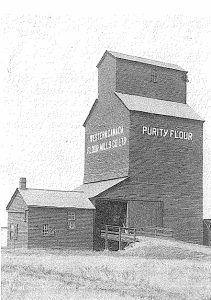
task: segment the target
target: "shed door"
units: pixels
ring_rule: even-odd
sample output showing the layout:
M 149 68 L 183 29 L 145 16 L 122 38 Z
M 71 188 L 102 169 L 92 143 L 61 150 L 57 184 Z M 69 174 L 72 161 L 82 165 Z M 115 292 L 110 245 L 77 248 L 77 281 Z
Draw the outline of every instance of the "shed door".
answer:
M 163 203 L 159 201 L 154 202 L 140 201 L 130 201 L 129 204 L 129 226 L 133 226 L 138 228 L 141 227 L 162 227 L 163 225 Z

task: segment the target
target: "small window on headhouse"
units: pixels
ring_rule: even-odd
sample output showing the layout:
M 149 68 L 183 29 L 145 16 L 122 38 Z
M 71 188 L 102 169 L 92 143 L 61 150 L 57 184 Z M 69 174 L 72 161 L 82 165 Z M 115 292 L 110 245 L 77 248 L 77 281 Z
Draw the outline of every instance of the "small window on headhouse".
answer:
M 48 224 L 44 224 L 43 227 L 43 231 L 42 229 L 43 233 L 43 236 L 47 236 L 48 234 Z
M 157 81 L 157 73 L 156 69 L 152 69 L 151 74 L 151 82 L 152 82 L 156 83 Z
M 68 229 L 75 229 L 76 227 L 76 220 L 75 213 L 71 212 L 68 211 L 67 216 L 68 220 L 67 218 L 68 225 Z

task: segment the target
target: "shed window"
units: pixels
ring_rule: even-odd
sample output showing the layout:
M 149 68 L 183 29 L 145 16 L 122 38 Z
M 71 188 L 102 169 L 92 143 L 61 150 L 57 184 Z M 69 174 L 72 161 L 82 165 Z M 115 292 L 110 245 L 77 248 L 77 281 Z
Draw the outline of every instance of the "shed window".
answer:
M 14 224 L 10 224 L 10 233 L 9 231 L 10 240 L 12 240 L 14 236 L 15 227 Z
M 11 224 L 10 225 L 10 233 L 9 231 L 10 240 L 14 239 L 18 239 L 18 223 L 17 225 Z
M 24 222 L 27 222 L 28 220 L 28 210 L 25 210 L 24 218 Z
M 18 223 L 15 228 L 15 230 L 14 239 L 18 239 Z
M 48 224 L 44 224 L 43 227 L 43 236 L 47 236 L 49 231 Z
M 157 81 L 157 73 L 156 69 L 152 69 L 151 74 L 151 82 L 152 82 L 156 83 Z
M 68 220 L 68 229 L 75 229 L 76 227 L 76 218 L 75 213 L 71 212 L 68 212 L 68 216 L 67 214 L 68 218 L 67 222 Z

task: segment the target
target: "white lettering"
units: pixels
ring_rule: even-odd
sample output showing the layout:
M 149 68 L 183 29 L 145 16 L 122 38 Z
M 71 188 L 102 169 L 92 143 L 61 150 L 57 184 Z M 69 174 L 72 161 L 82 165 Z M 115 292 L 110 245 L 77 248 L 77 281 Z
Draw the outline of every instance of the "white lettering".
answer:
M 166 130 L 165 128 L 164 130 L 164 137 L 168 134 L 168 129 Z
M 161 137 L 168 137 L 176 139 L 187 140 L 191 140 L 193 139 L 193 135 L 191 132 L 187 132 L 180 130 L 169 129 L 159 128 L 154 127 L 142 126 L 142 131 L 143 135 L 147 135 Z
M 183 137 L 183 131 L 179 131 L 179 138 L 182 139 L 183 139 L 184 135 Z
M 147 133 L 147 127 L 145 126 L 143 126 L 143 135 L 146 131 Z
M 174 130 L 170 130 L 170 137 L 172 137 L 174 133 Z
M 151 134 L 156 136 L 156 132 L 157 132 L 156 128 L 153 128 L 152 132 L 153 133 Z
M 177 129 L 175 132 L 175 139 L 178 139 L 179 138 Z

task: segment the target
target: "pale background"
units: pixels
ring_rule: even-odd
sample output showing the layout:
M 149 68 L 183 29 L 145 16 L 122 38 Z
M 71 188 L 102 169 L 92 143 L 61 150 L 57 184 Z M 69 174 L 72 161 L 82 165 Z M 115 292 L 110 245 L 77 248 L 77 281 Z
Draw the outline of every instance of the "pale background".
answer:
M 7 222 L 6 206 L 16 188 L 20 177 L 27 177 L 27 187 L 39 188 L 69 190 L 82 183 L 83 177 L 84 149 L 84 130 L 82 125 L 97 95 L 97 64 L 106 49 L 124 53 L 177 64 L 189 72 L 187 103 L 206 120 L 204 127 L 204 217 L 211 217 L 211 57 L 211 25 L 210 10 L 206 2 L 180 1 L 173 2 L 169 1 L 103 1 L 77 1 L 73 4 L 69 1 L 36 1 L 32 2 L 28 1 L 8 1 L 1 6 L 0 33 L 0 135 L 0 176 L 1 190 L 0 209 L 1 226 L 6 226 Z

